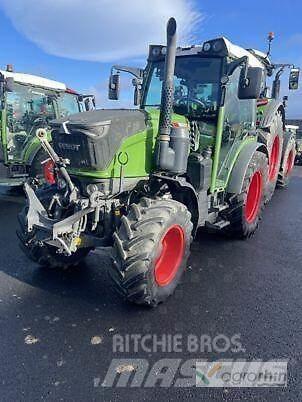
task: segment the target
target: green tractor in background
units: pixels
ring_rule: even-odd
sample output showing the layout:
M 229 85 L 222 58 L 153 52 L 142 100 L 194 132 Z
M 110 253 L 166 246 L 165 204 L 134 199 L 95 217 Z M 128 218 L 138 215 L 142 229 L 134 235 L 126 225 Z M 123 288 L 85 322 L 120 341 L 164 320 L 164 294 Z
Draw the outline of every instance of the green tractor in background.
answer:
M 301 120 L 287 120 L 287 124 L 286 127 L 287 131 L 291 132 L 295 135 L 296 141 L 296 153 L 295 164 L 301 166 L 302 164 L 302 135 L 301 124 Z
M 296 139 L 296 153 L 295 164 L 301 166 L 302 164 L 302 131 L 300 128 L 300 126 L 289 126 L 292 128 L 290 129 L 295 131 Z M 294 127 L 296 128 L 293 128 Z
M 0 185 L 11 186 L 21 186 L 27 178 L 43 177 L 41 163 L 48 158 L 36 136 L 36 129 L 41 128 L 48 128 L 51 120 L 62 117 L 66 118 L 72 114 L 92 108 L 94 100 L 93 96 L 83 96 L 68 88 L 62 83 L 37 76 L 20 73 L 14 73 L 10 64 L 5 72 L 0 70 L 0 125 L 1 129 L 0 148 Z M 46 161 L 43 168 L 47 171 L 49 165 Z M 47 137 L 50 141 L 50 131 Z
M 20 228 L 18 232 L 22 248 L 33 261 L 45 266 L 67 267 L 78 263 L 92 250 L 98 247 L 111 246 L 113 264 L 108 269 L 117 290 L 130 302 L 154 306 L 163 301 L 172 293 L 179 282 L 187 263 L 191 243 L 199 227 L 214 230 L 239 238 L 247 238 L 254 234 L 259 222 L 264 204 L 270 199 L 278 181 L 283 186 L 289 179 L 288 159 L 296 151 L 292 137 L 285 133 L 285 107 L 278 99 L 280 83 L 280 70 L 286 67 L 273 65 L 266 54 L 241 48 L 222 38 L 207 41 L 200 46 L 176 47 L 176 21 L 171 17 L 167 27 L 167 46 L 150 46 L 147 67 L 143 69 L 121 66 L 113 66 L 109 84 L 109 99 L 118 99 L 120 83 L 120 70 L 134 75 L 135 103 L 140 108 L 132 110 L 98 110 L 74 115 L 52 122 L 52 147 L 48 142 L 45 130 L 38 130 L 37 137 L 53 162 L 53 168 L 56 184 L 37 191 L 26 182 L 27 204 L 19 216 Z M 266 77 L 271 76 L 277 67 L 278 71 L 273 84 L 273 96 L 269 97 Z M 290 74 L 290 88 L 298 87 L 298 69 Z

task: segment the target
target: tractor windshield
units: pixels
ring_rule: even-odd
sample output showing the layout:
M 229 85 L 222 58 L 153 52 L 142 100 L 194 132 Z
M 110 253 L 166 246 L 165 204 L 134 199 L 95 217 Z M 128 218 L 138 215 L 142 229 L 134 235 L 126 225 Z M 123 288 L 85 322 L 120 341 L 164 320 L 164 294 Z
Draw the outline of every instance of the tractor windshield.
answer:
M 13 92 L 7 92 L 6 101 L 7 108 L 6 131 L 7 152 L 8 160 L 22 160 L 23 152 L 27 149 L 34 137 L 37 129 L 40 127 L 47 127 L 50 121 L 56 118 L 62 117 L 66 117 L 72 114 L 80 112 L 80 106 L 77 94 L 61 92 L 44 88 L 33 87 L 29 85 L 24 85 L 15 83 Z
M 11 160 L 22 158 L 22 151 L 26 148 L 28 141 L 30 141 L 35 134 L 37 128 L 47 126 L 49 121 L 55 118 L 56 116 L 52 93 L 48 90 L 15 83 L 13 92 L 8 92 L 6 97 L 7 113 L 6 125 L 7 127 L 6 134 L 8 159 Z
M 72 114 L 78 113 L 82 110 L 80 110 L 80 105 L 78 99 L 78 95 L 73 93 L 72 93 L 65 92 L 60 94 L 57 98 L 58 109 L 59 113 L 59 117 L 66 117 Z
M 216 120 L 218 112 L 220 85 L 221 65 L 221 59 L 217 58 L 204 58 L 193 56 L 184 56 L 176 58 L 174 88 L 174 112 L 195 120 L 211 121 Z M 161 91 L 164 74 L 164 61 L 161 61 L 152 63 L 148 77 L 143 107 L 160 107 L 161 99 Z

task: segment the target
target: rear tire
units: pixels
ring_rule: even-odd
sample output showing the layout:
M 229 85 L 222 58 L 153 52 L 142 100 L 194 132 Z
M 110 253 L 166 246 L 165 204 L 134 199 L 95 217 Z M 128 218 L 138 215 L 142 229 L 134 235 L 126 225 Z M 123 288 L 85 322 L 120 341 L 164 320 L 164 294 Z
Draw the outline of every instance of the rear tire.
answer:
M 283 137 L 283 122 L 281 113 L 277 112 L 275 115 L 268 132 L 264 135 L 265 140 L 264 141 L 268 149 L 269 153 L 269 169 L 267 183 L 265 190 L 264 201 L 266 204 L 270 201 L 274 193 L 276 186 L 278 178 L 278 173 L 279 173 L 282 155 Z
M 277 184 L 279 188 L 284 188 L 288 186 L 291 176 L 294 165 L 296 154 L 296 150 L 295 139 L 293 136 L 289 141 L 284 152 L 284 154 L 281 165 Z
M 261 216 L 264 204 L 265 186 L 267 180 L 268 168 L 267 158 L 266 155 L 258 151 L 256 151 L 251 160 L 246 171 L 244 179 L 241 193 L 237 195 L 229 195 L 230 208 L 226 212 L 225 219 L 230 221 L 230 225 L 226 228 L 225 233 L 233 237 L 245 239 L 251 237 L 255 232 L 258 226 Z
M 123 217 L 119 230 L 114 234 L 113 259 L 113 268 L 108 272 L 115 283 L 117 289 L 128 301 L 142 305 L 155 306 L 168 298 L 174 291 L 180 280 L 186 265 L 189 254 L 193 226 L 191 220 L 191 215 L 184 205 L 174 200 L 157 200 L 142 198 L 138 204 L 132 204 L 128 215 Z

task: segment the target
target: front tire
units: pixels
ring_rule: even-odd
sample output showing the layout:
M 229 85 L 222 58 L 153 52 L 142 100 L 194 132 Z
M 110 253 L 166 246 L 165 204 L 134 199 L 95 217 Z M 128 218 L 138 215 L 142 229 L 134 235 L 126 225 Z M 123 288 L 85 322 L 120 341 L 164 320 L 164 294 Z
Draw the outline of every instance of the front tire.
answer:
M 123 217 L 119 230 L 114 234 L 113 261 L 113 268 L 109 272 L 116 285 L 117 289 L 128 301 L 139 304 L 154 306 L 166 300 L 174 291 L 180 280 L 186 265 L 189 254 L 193 226 L 191 220 L 191 215 L 184 205 L 174 200 L 157 200 L 142 198 L 138 204 L 132 204 L 128 215 Z

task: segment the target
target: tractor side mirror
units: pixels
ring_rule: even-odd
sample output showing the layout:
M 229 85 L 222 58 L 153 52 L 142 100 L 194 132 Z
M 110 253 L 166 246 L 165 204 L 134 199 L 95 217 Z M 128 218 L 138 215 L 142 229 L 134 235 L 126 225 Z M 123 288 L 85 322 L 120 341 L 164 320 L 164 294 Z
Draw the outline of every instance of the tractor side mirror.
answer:
M 5 80 L 5 90 L 8 92 L 13 92 L 14 88 L 14 78 L 12 77 L 7 77 Z
M 132 81 L 132 83 L 134 87 L 134 104 L 135 106 L 139 106 L 141 104 L 142 92 L 142 80 L 137 78 L 134 78 Z
M 299 77 L 300 69 L 298 68 L 293 68 L 290 70 L 289 81 L 289 90 L 297 90 L 299 86 Z
M 119 99 L 120 85 L 120 74 L 111 74 L 110 76 L 109 83 L 109 87 L 108 96 L 109 100 L 117 100 Z
M 258 99 L 260 95 L 263 78 L 263 70 L 259 67 L 249 67 L 245 76 L 245 69 L 242 69 L 240 77 L 240 80 L 238 92 L 238 98 L 243 100 L 244 99 Z
M 0 110 L 3 110 L 5 107 L 5 102 L 4 98 L 5 92 L 13 92 L 14 86 L 14 79 L 11 77 L 9 77 L 5 78 L 3 74 L 0 73 Z

